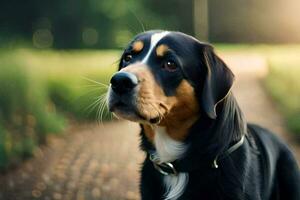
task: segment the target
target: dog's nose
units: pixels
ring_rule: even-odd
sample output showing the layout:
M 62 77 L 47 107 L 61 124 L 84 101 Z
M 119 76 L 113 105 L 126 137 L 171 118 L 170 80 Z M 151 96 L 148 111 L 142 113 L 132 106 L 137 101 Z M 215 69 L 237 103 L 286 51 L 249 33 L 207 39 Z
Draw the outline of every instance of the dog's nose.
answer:
M 113 91 L 119 94 L 122 94 L 130 91 L 137 86 L 138 82 L 138 80 L 136 76 L 134 74 L 126 72 L 117 72 L 111 79 L 110 81 Z

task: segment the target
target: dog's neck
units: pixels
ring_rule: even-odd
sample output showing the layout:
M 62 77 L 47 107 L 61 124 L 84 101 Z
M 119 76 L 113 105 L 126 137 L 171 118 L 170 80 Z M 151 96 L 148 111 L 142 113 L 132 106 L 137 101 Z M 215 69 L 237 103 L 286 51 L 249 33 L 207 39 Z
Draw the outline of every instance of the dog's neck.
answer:
M 228 149 L 230 145 L 239 141 L 246 132 L 246 123 L 243 114 L 240 109 L 238 105 L 234 96 L 230 93 L 217 107 L 217 118 L 213 120 L 207 117 L 202 117 L 195 123 L 193 125 L 189 131 L 189 134 L 187 135 L 186 142 L 190 144 L 189 152 L 196 152 L 204 157 L 209 160 L 214 159 L 218 155 L 224 152 Z
M 198 114 L 194 114 L 188 118 L 180 118 L 179 116 L 177 120 L 175 117 L 172 119 L 169 118 L 159 125 L 160 127 L 164 127 L 165 129 L 167 134 L 173 139 L 179 141 L 183 141 L 186 137 L 189 131 L 189 130 L 192 126 L 198 119 L 199 118 Z
M 198 117 L 194 115 L 185 120 L 179 117 L 176 121 L 175 117 L 167 123 L 162 124 L 166 133 L 174 140 L 189 144 L 189 151 L 193 154 L 199 154 L 209 160 L 214 159 L 215 156 L 225 151 L 233 143 L 239 141 L 246 131 L 246 124 L 242 113 L 233 95 L 229 94 L 217 107 L 217 119 L 212 120 L 203 114 L 198 114 Z M 155 149 L 155 144 L 154 140 L 156 132 L 154 127 L 149 125 L 142 125 L 143 128 L 142 141 L 141 145 L 144 150 Z
M 199 113 L 199 109 L 197 105 L 187 105 L 188 103 L 183 102 L 185 103 L 179 103 L 174 106 L 168 113 L 167 115 L 163 117 L 159 124 L 154 125 L 148 124 L 143 124 L 142 126 L 144 127 L 145 133 L 147 137 L 152 143 L 154 142 L 155 130 L 156 128 L 164 129 L 164 131 L 172 140 L 183 142 L 187 136 L 189 132 L 189 130 L 193 125 L 198 120 L 200 115 Z
M 142 126 L 149 141 L 153 143 L 154 143 L 155 136 L 159 131 L 156 130 L 164 130 L 164 133 L 167 134 L 169 138 L 179 142 L 183 142 L 187 136 L 189 132 L 189 130 L 198 119 L 200 117 L 197 115 L 192 115 L 194 116 L 188 118 L 184 118 L 178 117 L 179 118 L 171 117 L 167 119 L 169 120 L 164 120 L 164 121 L 157 125 L 142 124 Z

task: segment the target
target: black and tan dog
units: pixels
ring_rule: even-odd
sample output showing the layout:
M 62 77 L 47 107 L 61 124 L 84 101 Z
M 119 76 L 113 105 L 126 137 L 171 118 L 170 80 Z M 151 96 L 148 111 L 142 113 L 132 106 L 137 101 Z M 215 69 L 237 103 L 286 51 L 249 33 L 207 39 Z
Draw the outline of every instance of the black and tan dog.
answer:
M 213 48 L 209 45 L 198 41 L 194 38 L 179 32 L 155 31 L 149 31 L 136 36 L 124 52 L 120 61 L 119 70 L 112 78 L 108 96 L 109 108 L 114 114 L 122 118 L 141 123 L 141 147 L 147 154 L 141 170 L 141 194 L 143 200 L 148 199 L 154 200 L 165 199 L 205 200 L 228 199 L 267 200 L 271 199 L 300 200 L 300 178 L 298 166 L 291 152 L 284 143 L 267 130 L 257 126 L 247 124 L 235 99 L 231 92 L 234 76 L 224 62 L 214 53 Z

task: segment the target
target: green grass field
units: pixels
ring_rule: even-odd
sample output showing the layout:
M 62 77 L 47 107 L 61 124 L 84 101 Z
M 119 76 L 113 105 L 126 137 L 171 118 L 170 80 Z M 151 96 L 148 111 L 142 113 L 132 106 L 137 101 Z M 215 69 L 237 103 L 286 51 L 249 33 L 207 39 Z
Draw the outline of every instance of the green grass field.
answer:
M 45 142 L 48 134 L 62 133 L 68 124 L 68 119 L 83 120 L 109 120 L 110 116 L 102 102 L 108 81 L 117 68 L 118 59 L 121 53 L 120 51 L 99 51 L 91 50 L 65 51 L 21 49 L 8 50 L 2 49 L 0 53 L 0 156 L 0 168 L 6 168 L 11 164 L 18 164 L 24 158 L 32 155 L 37 145 Z M 291 132 L 300 135 L 300 79 L 300 46 L 294 45 L 238 45 L 216 44 L 217 51 L 224 53 L 252 53 L 264 55 L 269 64 L 270 72 L 264 83 L 267 92 L 272 96 L 286 120 L 287 126 Z

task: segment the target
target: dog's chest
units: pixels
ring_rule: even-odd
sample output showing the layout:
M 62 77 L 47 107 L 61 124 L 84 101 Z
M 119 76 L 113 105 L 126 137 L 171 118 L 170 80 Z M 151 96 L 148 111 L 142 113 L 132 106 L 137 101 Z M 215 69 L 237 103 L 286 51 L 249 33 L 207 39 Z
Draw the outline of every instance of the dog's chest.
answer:
M 181 142 L 174 140 L 171 138 L 169 136 L 166 131 L 164 127 L 156 127 L 155 130 L 154 145 L 155 143 L 156 152 L 161 162 L 171 162 L 181 157 L 182 157 L 186 150 L 186 149 L 185 145 Z
M 156 155 L 161 162 L 171 162 L 182 157 L 186 150 L 186 146 L 182 142 L 176 141 L 169 137 L 164 127 L 156 127 L 155 129 L 155 133 L 154 142 L 156 150 Z M 182 194 L 188 181 L 188 174 L 186 173 L 180 173 L 177 175 L 170 175 L 164 176 L 165 194 L 165 199 L 168 200 L 175 200 L 179 198 Z

